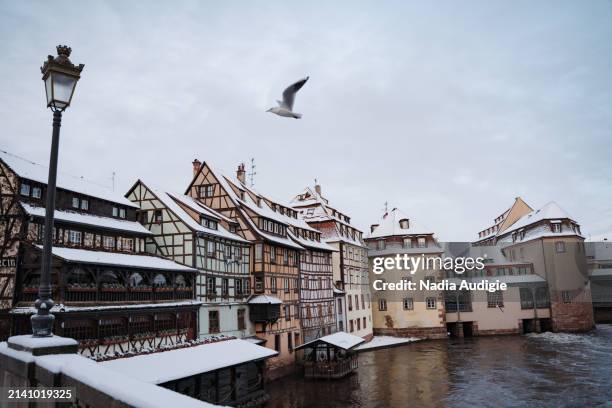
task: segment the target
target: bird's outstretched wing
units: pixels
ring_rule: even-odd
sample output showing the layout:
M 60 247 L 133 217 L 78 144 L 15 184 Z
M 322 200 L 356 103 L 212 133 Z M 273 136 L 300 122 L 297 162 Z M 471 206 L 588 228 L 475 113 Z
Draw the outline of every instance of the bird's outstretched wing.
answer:
M 284 90 L 283 95 L 283 100 L 281 106 L 282 107 L 289 110 L 292 110 L 296 93 L 300 90 L 309 78 L 310 77 L 305 78 L 300 80 L 289 86 Z

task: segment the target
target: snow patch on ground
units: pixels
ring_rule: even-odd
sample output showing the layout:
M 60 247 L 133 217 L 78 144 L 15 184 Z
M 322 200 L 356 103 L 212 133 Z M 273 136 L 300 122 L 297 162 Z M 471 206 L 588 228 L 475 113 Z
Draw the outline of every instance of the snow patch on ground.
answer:
M 388 336 L 374 336 L 371 341 L 368 342 L 357 347 L 356 350 L 360 351 L 371 350 L 379 348 L 389 347 L 393 346 L 397 346 L 414 342 L 422 340 L 421 338 L 411 337 L 407 338 L 403 338 Z

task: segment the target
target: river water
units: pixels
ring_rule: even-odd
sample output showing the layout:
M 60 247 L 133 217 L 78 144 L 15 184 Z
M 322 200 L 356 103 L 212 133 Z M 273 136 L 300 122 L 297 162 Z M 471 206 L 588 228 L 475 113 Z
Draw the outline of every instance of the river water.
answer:
M 532 334 L 523 336 L 502 336 L 455 340 L 424 341 L 393 348 L 364 352 L 359 355 L 359 369 L 355 374 L 340 380 L 330 381 L 305 380 L 296 375 L 270 383 L 267 388 L 271 398 L 267 408 L 351 407 L 471 407 L 612 407 L 612 325 L 598 325 L 597 330 L 591 333 L 578 335 L 557 333 Z

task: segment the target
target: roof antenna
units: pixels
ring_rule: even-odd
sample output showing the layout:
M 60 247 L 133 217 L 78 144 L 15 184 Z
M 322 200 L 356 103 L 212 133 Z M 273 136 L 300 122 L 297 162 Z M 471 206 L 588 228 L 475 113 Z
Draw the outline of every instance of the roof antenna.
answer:
M 250 171 L 248 174 L 250 182 L 250 187 L 253 187 L 254 185 L 254 177 L 257 173 L 256 172 L 255 158 L 251 158 L 250 161 Z

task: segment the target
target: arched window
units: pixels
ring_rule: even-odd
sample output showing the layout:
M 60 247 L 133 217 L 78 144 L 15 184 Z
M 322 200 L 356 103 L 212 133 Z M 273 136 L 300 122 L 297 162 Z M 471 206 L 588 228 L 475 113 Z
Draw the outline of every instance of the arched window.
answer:
M 74 268 L 70 270 L 67 276 L 67 285 L 86 285 L 93 284 L 94 282 L 90 273 L 85 270 L 81 268 Z
M 137 287 L 145 284 L 144 279 L 140 273 L 136 272 L 133 272 L 129 277 L 129 286 L 132 287 Z
M 166 286 L 167 282 L 166 278 L 162 273 L 158 274 L 154 277 L 153 284 L 156 286 Z
M 120 279 L 118 274 L 113 271 L 109 270 L 104 272 L 103 272 L 101 276 L 100 277 L 100 283 L 104 285 L 121 285 L 122 283 Z
M 180 287 L 184 287 L 186 286 L 186 282 L 185 277 L 181 274 L 180 274 L 176 276 L 175 281 L 176 286 Z

